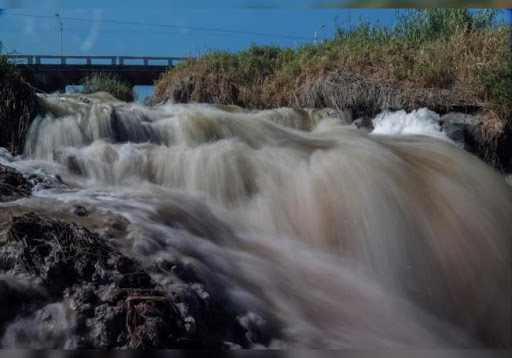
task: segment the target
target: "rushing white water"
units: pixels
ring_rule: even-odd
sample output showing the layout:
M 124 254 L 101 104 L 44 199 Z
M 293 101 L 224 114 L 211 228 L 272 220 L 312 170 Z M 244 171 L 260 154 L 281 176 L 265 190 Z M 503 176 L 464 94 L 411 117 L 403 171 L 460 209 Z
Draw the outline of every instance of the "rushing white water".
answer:
M 374 120 L 375 130 L 369 135 L 330 118 L 312 120 L 307 112 L 288 109 L 249 112 L 235 107 L 168 104 L 153 108 L 119 102 L 104 94 L 96 94 L 87 103 L 72 95 L 41 99 L 46 112 L 31 126 L 23 159 L 14 160 L 19 169 L 38 168 L 60 176 L 70 187 L 36 191 L 34 197 L 7 204 L 31 207 L 60 217 L 75 204 L 85 205 L 91 213 L 88 224 L 101 229 L 101 215 L 119 215 L 130 221 L 125 236 L 116 242 L 128 254 L 148 260 L 177 256 L 194 268 L 211 291 L 226 298 L 226 302 L 239 312 L 241 323 L 250 320 L 257 325 L 273 319 L 281 323 L 283 337 L 270 344 L 275 347 L 355 348 L 396 347 L 473 347 L 509 344 L 509 249 L 512 230 L 512 190 L 504 179 L 476 158 L 452 145 L 438 130 L 435 113 L 425 110 L 382 114 Z M 303 128 L 306 121 L 320 122 L 311 133 L 281 126 Z M 155 275 L 155 280 L 166 285 L 165 275 Z
M 391 112 L 387 111 L 380 114 L 373 120 L 374 129 L 372 133 L 377 134 L 393 134 L 416 135 L 426 135 L 436 137 L 442 139 L 447 139 L 446 135 L 441 130 L 441 128 L 438 122 L 440 118 L 438 114 L 425 108 L 424 108 L 407 113 L 407 112 L 403 110 L 395 112 Z

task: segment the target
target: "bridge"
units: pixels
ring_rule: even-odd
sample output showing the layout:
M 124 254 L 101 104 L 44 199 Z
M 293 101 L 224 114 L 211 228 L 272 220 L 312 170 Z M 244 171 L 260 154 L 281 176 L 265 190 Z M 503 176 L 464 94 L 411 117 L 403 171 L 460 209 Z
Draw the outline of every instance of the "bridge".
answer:
M 65 56 L 43 55 L 8 55 L 9 60 L 18 66 L 27 80 L 35 87 L 46 92 L 52 92 L 65 89 L 66 85 L 80 85 L 81 80 L 97 72 L 113 74 L 133 86 L 138 85 L 152 85 L 156 79 L 170 67 L 174 67 L 177 63 L 184 61 L 185 57 L 149 57 L 127 56 Z

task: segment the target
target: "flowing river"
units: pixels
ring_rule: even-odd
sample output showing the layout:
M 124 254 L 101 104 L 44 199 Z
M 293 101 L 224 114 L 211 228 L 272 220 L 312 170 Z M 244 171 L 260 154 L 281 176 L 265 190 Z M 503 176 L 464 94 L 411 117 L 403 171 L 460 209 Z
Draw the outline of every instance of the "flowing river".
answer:
M 23 158 L 0 153 L 0 160 L 24 172 L 46 176 L 55 186 L 36 188 L 32 197 L 0 204 L 3 214 L 22 206 L 58 218 L 69 218 L 77 204 L 86 209 L 89 215 L 74 220 L 104 236 L 126 254 L 142 262 L 172 257 L 191 267 L 210 292 L 239 314 L 240 320 L 261 328 L 280 332 L 269 339 L 268 347 L 306 348 L 455 347 L 503 346 L 510 343 L 510 244 L 512 233 L 512 188 L 503 177 L 475 157 L 458 148 L 438 130 L 435 113 L 428 111 L 385 113 L 374 119 L 375 130 L 369 134 L 330 118 L 321 118 L 312 112 L 290 109 L 247 111 L 237 107 L 200 104 L 165 104 L 153 107 L 118 101 L 101 92 L 83 99 L 78 95 L 63 95 L 40 98 L 43 114 L 31 125 Z M 8 327 L 2 345 L 17 346 Z M 154 280 L 165 286 L 167 278 L 161 272 L 152 274 Z M 124 229 L 112 232 L 112 219 L 124 223 Z M 302 131 L 305 122 L 313 123 L 311 131 Z M 66 322 L 54 322 L 65 331 Z

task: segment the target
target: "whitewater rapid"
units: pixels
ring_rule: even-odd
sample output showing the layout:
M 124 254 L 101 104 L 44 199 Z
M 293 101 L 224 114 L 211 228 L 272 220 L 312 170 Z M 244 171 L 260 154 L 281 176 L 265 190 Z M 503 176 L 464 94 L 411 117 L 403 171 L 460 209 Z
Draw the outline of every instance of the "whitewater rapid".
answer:
M 279 327 L 280 333 L 268 346 L 289 348 L 474 347 L 510 344 L 509 284 L 512 190 L 503 177 L 471 155 L 458 148 L 439 131 L 438 115 L 425 109 L 413 112 L 386 112 L 374 118 L 374 131 L 369 135 L 334 118 L 321 118 L 310 111 L 289 109 L 250 111 L 236 107 L 199 104 L 166 104 L 152 108 L 120 102 L 102 92 L 84 99 L 75 94 L 40 98 L 42 113 L 30 128 L 23 157 L 13 158 L 4 153 L 1 160 L 24 172 L 34 172 L 62 184 L 48 189 L 40 188 L 31 198 L 0 204 L 2 208 L 27 207 L 54 217 L 74 220 L 102 234 L 125 253 L 144 262 L 174 257 L 191 266 L 208 289 L 238 313 L 240 321 L 262 327 Z M 126 221 L 126 232 L 110 234 L 106 228 L 111 216 Z M 76 205 L 85 206 L 90 216 L 76 219 L 71 213 Z M 152 277 L 163 286 L 172 286 L 160 272 Z M 4 345 L 16 346 L 13 336 L 5 336 Z M 312 131 L 301 131 L 306 120 Z

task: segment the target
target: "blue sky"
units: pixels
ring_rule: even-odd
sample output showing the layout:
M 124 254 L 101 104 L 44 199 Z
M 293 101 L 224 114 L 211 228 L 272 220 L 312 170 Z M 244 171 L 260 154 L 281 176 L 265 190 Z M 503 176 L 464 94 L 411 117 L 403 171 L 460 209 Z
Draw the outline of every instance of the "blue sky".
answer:
M 285 46 L 295 46 L 314 41 L 314 32 L 318 32 L 319 39 L 331 37 L 334 31 L 334 21 L 336 17 L 341 25 L 356 24 L 360 18 L 390 26 L 394 21 L 396 12 L 392 9 L 318 9 L 304 8 L 310 1 L 279 1 L 280 5 L 287 8 L 273 9 L 269 8 L 255 9 L 247 7 L 261 2 L 239 0 L 153 1 L 128 1 L 110 0 L 106 9 L 104 1 L 94 0 L 82 1 L 58 0 L 38 1 L 0 0 L 0 8 L 5 8 L 0 13 L 0 40 L 3 44 L 3 51 L 25 54 L 59 54 L 59 23 L 54 13 L 59 13 L 63 20 L 63 53 L 69 55 L 103 55 L 172 56 L 197 56 L 213 49 L 236 51 L 247 47 L 252 43 Z M 195 29 L 202 28 L 255 33 L 260 34 L 245 34 Z M 113 23 L 103 21 L 134 22 L 138 25 Z M 150 92 L 145 88 L 139 96 L 143 98 Z
M 361 17 L 387 24 L 392 23 L 395 10 L 341 10 L 307 9 L 186 9 L 160 8 L 136 9 L 132 8 L 114 9 L 60 9 L 6 9 L 0 19 L 0 38 L 7 50 L 25 53 L 58 54 L 59 48 L 59 23 L 54 14 L 58 12 L 63 19 L 63 54 L 125 55 L 174 56 L 197 55 L 213 48 L 236 51 L 249 45 L 253 42 L 260 44 L 274 44 L 282 46 L 292 46 L 313 42 L 315 30 L 322 39 L 333 35 L 334 27 L 334 20 L 337 16 L 342 24 L 350 20 L 354 24 Z M 216 31 L 196 30 L 197 27 L 223 30 L 262 33 L 269 35 L 227 33 Z M 101 22 L 106 21 L 114 21 L 145 23 L 147 26 Z M 65 18 L 86 19 L 90 21 L 69 20 Z M 25 15 L 46 16 L 50 18 L 30 17 Z M 177 26 L 172 28 L 151 25 Z

